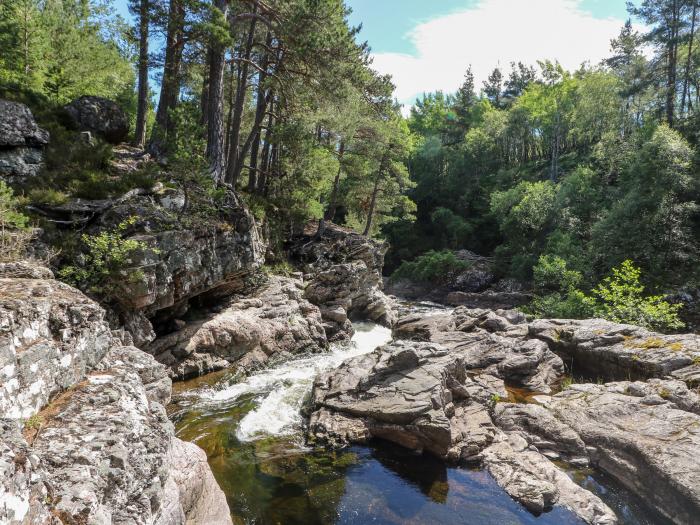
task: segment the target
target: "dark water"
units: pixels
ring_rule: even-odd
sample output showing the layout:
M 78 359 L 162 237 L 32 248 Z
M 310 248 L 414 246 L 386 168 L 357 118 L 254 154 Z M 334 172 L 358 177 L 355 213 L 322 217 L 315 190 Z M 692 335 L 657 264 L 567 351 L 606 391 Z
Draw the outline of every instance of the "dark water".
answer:
M 388 331 L 372 325 L 359 325 L 355 348 L 337 349 L 327 355 L 302 357 L 242 380 L 229 373 L 221 373 L 176 386 L 176 402 L 168 408 L 180 438 L 196 443 L 206 451 L 214 474 L 226 495 L 236 524 L 459 524 L 490 525 L 515 524 L 564 525 L 581 523 L 573 514 L 559 507 L 539 517 L 534 516 L 504 493 L 486 471 L 446 467 L 442 462 L 429 456 L 417 456 L 395 445 L 379 442 L 370 447 L 358 447 L 337 451 L 306 448 L 303 443 L 303 419 L 299 412 L 318 371 L 335 366 L 345 358 L 375 347 L 389 337 Z M 657 525 L 665 522 L 648 511 L 640 501 L 608 479 L 591 471 L 571 470 L 570 474 L 578 483 L 595 492 L 619 515 L 621 525 Z

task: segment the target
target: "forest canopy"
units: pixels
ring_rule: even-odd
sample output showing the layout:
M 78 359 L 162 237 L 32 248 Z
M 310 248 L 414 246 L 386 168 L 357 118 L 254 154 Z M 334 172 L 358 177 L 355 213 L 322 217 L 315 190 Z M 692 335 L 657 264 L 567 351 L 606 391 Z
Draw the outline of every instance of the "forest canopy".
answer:
M 93 94 L 116 100 L 131 116 L 133 143 L 146 149 L 185 184 L 234 187 L 279 242 L 312 219 L 319 220 L 319 233 L 328 220 L 389 240 L 388 271 L 430 252 L 440 254 L 464 248 L 495 258 L 500 275 L 531 283 L 543 261 L 561 261 L 564 270 L 580 274 L 579 286 L 590 289 L 626 261 L 634 261 L 653 290 L 697 282 L 698 222 L 697 138 L 700 127 L 700 60 L 697 0 L 645 0 L 629 6 L 630 18 L 643 23 L 648 32 L 639 33 L 630 20 L 611 43 L 610 58 L 569 72 L 546 57 L 536 64 L 515 63 L 495 70 L 478 86 L 470 69 L 456 93 L 425 93 L 405 117 L 394 99 L 392 79 L 373 70 L 370 47 L 348 20 L 349 8 L 340 0 L 130 0 L 133 24 L 116 15 L 109 0 L 0 0 L 0 91 L 3 97 L 28 101 L 40 119 L 54 119 L 51 130 L 61 129 L 60 107 L 80 95 Z M 100 180 L 95 160 L 62 166 L 72 175 L 49 178 L 44 182 L 53 199 L 89 195 Z

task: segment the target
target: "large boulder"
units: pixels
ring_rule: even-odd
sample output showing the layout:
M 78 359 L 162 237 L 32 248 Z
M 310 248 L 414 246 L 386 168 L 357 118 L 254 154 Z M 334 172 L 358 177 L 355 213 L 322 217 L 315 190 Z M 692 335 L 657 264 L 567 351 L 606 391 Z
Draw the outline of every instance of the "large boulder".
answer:
M 385 439 L 419 452 L 426 451 L 441 458 L 454 462 L 473 460 L 493 439 L 496 433 L 485 406 L 493 395 L 505 395 L 503 383 L 495 378 L 485 376 L 476 381 L 468 376 L 461 356 L 441 345 L 422 342 L 396 341 L 371 353 L 350 359 L 338 368 L 319 377 L 314 384 L 309 432 L 312 440 L 334 444 L 363 443 L 372 438 Z
M 200 319 L 187 323 L 181 328 L 154 341 L 147 348 L 160 362 L 166 364 L 173 378 L 182 378 L 228 367 L 234 364 L 244 369 L 261 366 L 270 358 L 302 352 L 320 352 L 328 346 L 319 309 L 304 298 L 304 289 L 301 281 L 289 278 L 274 276 L 251 295 L 234 297 L 225 306 L 219 305 L 215 311 L 208 312 Z
M 329 340 L 348 340 L 352 334 L 350 319 L 370 320 L 391 327 L 396 320 L 395 304 L 383 291 L 382 269 L 388 245 L 333 224 L 327 224 L 320 239 L 315 234 L 318 225 L 311 223 L 302 234 L 295 239 L 290 250 L 292 257 L 302 264 L 310 277 L 305 296 L 320 308 L 326 325 L 326 332 Z
M 119 144 L 127 139 L 130 127 L 128 115 L 113 101 L 101 97 L 85 95 L 74 100 L 64 108 L 80 131 L 88 131 L 98 134 L 108 142 L 114 144 Z
M 161 525 L 183 525 L 187 523 L 231 524 L 228 506 L 200 452 L 178 441 L 164 408 L 171 396 L 171 381 L 164 366 L 139 349 L 120 345 L 105 321 L 105 312 L 95 303 L 76 290 L 50 279 L 0 278 L 0 388 L 0 409 L 5 419 L 0 424 L 0 522 L 13 524 L 66 523 L 147 523 Z M 184 467 L 195 469 L 196 478 L 178 471 Z
M 23 104 L 4 100 L 0 100 L 0 179 L 4 179 L 10 182 L 20 182 L 27 177 L 36 176 L 42 166 L 43 158 L 43 149 L 49 140 L 48 132 L 38 127 L 29 108 Z

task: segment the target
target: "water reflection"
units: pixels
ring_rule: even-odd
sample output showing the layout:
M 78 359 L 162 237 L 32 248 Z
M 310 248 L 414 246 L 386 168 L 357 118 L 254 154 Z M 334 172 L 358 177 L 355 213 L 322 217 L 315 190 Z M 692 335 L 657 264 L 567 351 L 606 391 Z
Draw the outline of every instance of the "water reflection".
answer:
M 317 373 L 339 364 L 350 356 L 368 352 L 389 339 L 390 331 L 374 325 L 360 324 L 352 346 L 335 348 L 326 354 L 299 357 L 248 377 L 240 377 L 231 372 L 224 372 L 177 385 L 175 400 L 168 410 L 182 439 L 196 443 L 206 451 L 212 470 L 227 498 L 235 524 L 325 525 L 330 524 L 427 524 L 494 525 L 513 524 L 564 525 L 581 523 L 573 514 L 560 507 L 539 517 L 533 516 L 506 494 L 485 471 L 448 468 L 440 461 L 429 456 L 418 456 L 393 444 L 378 442 L 369 447 L 357 447 L 337 451 L 306 448 L 303 438 L 303 420 L 299 411 Z M 596 492 L 609 491 L 603 498 L 621 515 L 621 524 L 652 525 L 638 517 L 645 512 L 627 503 L 624 491 L 611 490 L 604 480 Z M 579 471 L 572 472 L 581 484 L 592 477 Z

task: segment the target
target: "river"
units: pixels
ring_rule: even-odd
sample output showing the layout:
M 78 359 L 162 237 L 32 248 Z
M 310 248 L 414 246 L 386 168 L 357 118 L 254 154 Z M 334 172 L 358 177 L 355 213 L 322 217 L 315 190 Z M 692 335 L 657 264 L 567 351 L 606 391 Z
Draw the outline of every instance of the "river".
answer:
M 581 523 L 573 514 L 559 507 L 539 517 L 533 516 L 501 490 L 487 472 L 482 470 L 446 467 L 442 462 L 429 456 L 416 456 L 395 445 L 384 443 L 335 451 L 307 448 L 303 436 L 303 407 L 318 373 L 336 367 L 347 358 L 368 352 L 392 339 L 390 330 L 370 323 L 355 323 L 356 332 L 350 345 L 335 345 L 328 353 L 302 356 L 276 364 L 246 377 L 227 371 L 176 384 L 174 402 L 168 408 L 180 438 L 195 442 L 206 451 L 214 474 L 226 494 L 235 524 L 466 524 L 483 525 L 521 524 L 560 525 Z M 578 483 L 595 492 L 617 513 L 622 525 L 655 525 L 660 522 L 635 497 L 595 472 L 571 470 L 570 474 Z

